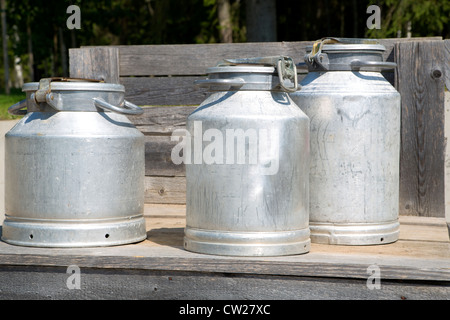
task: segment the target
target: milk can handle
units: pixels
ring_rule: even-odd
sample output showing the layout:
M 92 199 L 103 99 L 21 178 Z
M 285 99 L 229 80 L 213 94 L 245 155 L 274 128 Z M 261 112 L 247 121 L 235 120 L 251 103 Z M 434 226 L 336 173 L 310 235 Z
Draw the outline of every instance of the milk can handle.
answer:
M 104 109 L 112 111 L 116 113 L 128 115 L 140 115 L 144 113 L 143 109 L 128 101 L 124 100 L 124 106 L 125 108 L 117 106 L 112 105 L 104 100 L 100 98 L 93 98 L 95 106 Z
M 244 79 L 240 78 L 233 78 L 231 79 L 210 79 L 196 80 L 195 79 L 194 84 L 201 87 L 209 87 L 213 85 L 220 85 L 237 86 L 241 86 L 245 84 L 245 83 Z
M 365 61 L 357 60 L 353 60 L 350 64 L 352 68 L 370 67 L 374 67 L 384 69 L 393 69 L 398 65 L 394 62 L 372 61 Z
M 27 103 L 26 105 L 27 99 L 25 99 L 13 105 L 8 108 L 8 113 L 12 115 L 25 115 L 27 112 L 27 110 L 21 110 L 26 107 L 27 107 Z

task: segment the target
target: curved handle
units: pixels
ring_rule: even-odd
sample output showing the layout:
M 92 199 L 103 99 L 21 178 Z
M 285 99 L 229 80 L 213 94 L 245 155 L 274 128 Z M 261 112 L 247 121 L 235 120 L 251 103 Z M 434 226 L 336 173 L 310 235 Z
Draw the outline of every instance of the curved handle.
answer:
M 200 87 L 209 87 L 213 85 L 220 85 L 237 86 L 241 86 L 245 84 L 245 83 L 244 79 L 240 78 L 233 78 L 231 79 L 210 79 L 196 80 L 195 79 L 194 84 Z
M 384 69 L 393 69 L 398 65 L 394 62 L 393 62 L 373 61 L 370 61 L 353 60 L 349 65 L 353 68 L 370 67 L 374 67 Z
M 124 106 L 125 108 L 117 106 L 114 106 L 104 100 L 100 98 L 93 98 L 95 106 L 104 109 L 117 113 L 121 114 L 130 115 L 139 115 L 143 114 L 144 110 L 141 108 L 128 101 L 124 100 Z
M 27 110 L 21 110 L 26 107 L 27 107 L 26 101 L 27 103 L 27 99 L 25 99 L 13 105 L 8 108 L 8 113 L 12 115 L 16 115 L 21 116 L 26 114 L 27 112 Z

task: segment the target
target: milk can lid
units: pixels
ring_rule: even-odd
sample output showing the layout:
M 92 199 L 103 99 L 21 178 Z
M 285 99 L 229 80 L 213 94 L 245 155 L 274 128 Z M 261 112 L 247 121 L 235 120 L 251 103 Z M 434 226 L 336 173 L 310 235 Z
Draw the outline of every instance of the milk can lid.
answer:
M 124 86 L 119 84 L 110 83 L 106 83 L 102 81 L 98 80 L 75 78 L 55 77 L 42 79 L 40 82 L 35 82 L 25 83 L 22 87 L 22 91 L 26 92 L 29 91 L 37 91 L 44 81 L 48 79 L 48 89 L 52 91 L 104 91 L 125 92 Z
M 232 88 L 238 90 L 276 90 L 290 92 L 296 91 L 299 87 L 298 83 L 296 66 L 291 57 L 281 56 L 270 56 L 266 57 L 257 57 L 233 59 L 224 59 L 215 66 L 207 69 L 208 79 L 194 81 L 197 86 L 207 87 L 211 89 L 224 90 L 224 88 Z
M 357 70 L 362 71 L 380 71 L 384 69 L 391 69 L 396 67 L 396 63 L 383 61 L 383 54 L 386 48 L 375 39 L 349 38 L 323 38 L 315 42 L 312 46 L 306 46 L 305 64 L 309 71 L 353 71 Z
M 96 112 L 104 110 L 127 115 L 139 115 L 143 113 L 142 109 L 124 99 L 125 89 L 123 85 L 88 79 L 68 78 L 44 78 L 37 82 L 25 83 L 21 89 L 28 94 L 26 99 L 10 107 L 7 112 L 16 115 L 22 115 L 27 113 L 25 107 L 30 111 L 73 111 Z

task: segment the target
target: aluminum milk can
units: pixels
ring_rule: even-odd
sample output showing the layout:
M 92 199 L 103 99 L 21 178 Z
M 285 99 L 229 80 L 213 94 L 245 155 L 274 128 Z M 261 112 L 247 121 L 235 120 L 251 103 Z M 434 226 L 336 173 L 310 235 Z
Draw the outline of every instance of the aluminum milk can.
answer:
M 8 111 L 13 114 L 26 114 L 5 136 L 5 197 L 6 217 L 3 225 L 2 240 L 15 245 L 46 247 L 79 247 L 116 245 L 140 241 L 146 238 L 145 221 L 143 217 L 144 197 L 144 137 L 127 118 L 125 114 L 141 114 L 143 110 L 124 99 L 124 86 L 117 84 L 49 78 L 33 83 L 26 83 L 22 88 L 27 94 L 27 99 L 11 107 Z
M 312 48 L 308 48 L 305 60 L 309 73 L 301 83 L 302 89 L 290 95 L 311 120 L 310 212 L 311 242 L 350 245 L 364 245 L 389 243 L 398 240 L 399 228 L 398 216 L 399 204 L 400 105 L 400 95 L 382 75 L 379 70 L 395 68 L 395 63 L 383 62 L 384 47 L 375 40 L 326 38 L 316 42 Z
M 309 251 L 310 245 L 308 222 L 309 119 L 288 96 L 287 91 L 295 91 L 298 86 L 296 68 L 290 57 L 265 57 L 229 60 L 207 70 L 208 79 L 196 81 L 197 85 L 209 87 L 213 92 L 187 119 L 187 141 L 183 150 L 186 167 L 187 191 L 187 205 L 184 247 L 190 251 L 209 254 L 243 256 L 273 256 L 305 253 Z

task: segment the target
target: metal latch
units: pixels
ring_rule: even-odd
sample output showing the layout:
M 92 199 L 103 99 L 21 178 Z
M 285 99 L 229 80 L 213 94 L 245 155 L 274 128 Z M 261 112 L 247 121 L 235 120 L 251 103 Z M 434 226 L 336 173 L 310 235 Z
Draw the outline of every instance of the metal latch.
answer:
M 294 92 L 299 89 L 297 73 L 296 65 L 291 57 L 283 56 L 270 56 L 268 57 L 240 58 L 236 59 L 225 59 L 217 66 L 220 66 L 250 64 L 268 66 L 272 66 L 277 70 L 280 81 L 280 85 L 282 89 L 288 92 Z M 291 87 L 286 86 L 284 82 L 285 79 L 289 80 L 295 84 Z
M 88 79 L 78 78 L 56 77 L 51 77 L 49 78 L 43 78 L 39 81 L 39 85 L 38 89 L 33 95 L 33 97 L 36 103 L 46 102 L 50 104 L 52 104 L 48 101 L 51 100 L 51 82 L 76 82 L 80 81 L 87 82 L 85 81 L 92 82 L 105 82 L 102 80 Z

